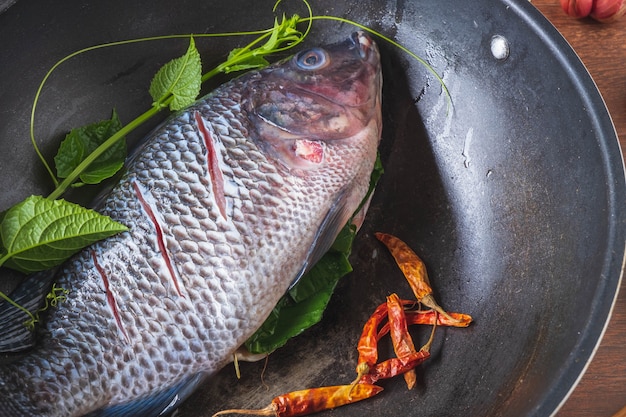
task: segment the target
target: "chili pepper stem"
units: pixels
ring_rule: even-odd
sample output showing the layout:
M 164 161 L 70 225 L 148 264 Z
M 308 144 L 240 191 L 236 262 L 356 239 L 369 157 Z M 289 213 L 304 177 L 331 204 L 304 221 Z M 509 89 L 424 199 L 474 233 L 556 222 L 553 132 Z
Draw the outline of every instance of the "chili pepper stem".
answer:
M 437 318 L 435 318 L 435 319 L 431 333 L 429 339 L 425 345 L 421 347 L 420 351 L 424 351 L 429 352 L 433 342 L 434 338 L 435 331 L 437 327 Z
M 429 295 L 424 296 L 420 301 L 423 305 L 434 310 L 448 319 L 454 322 L 460 322 L 460 320 L 454 318 L 447 313 L 437 302 L 432 294 L 427 294 Z
M 223 410 L 216 413 L 211 416 L 215 417 L 232 414 L 246 415 L 267 416 L 277 416 L 277 410 L 275 404 L 271 404 L 266 407 L 262 409 L 253 410 L 243 409 L 235 409 Z
M 367 375 L 370 371 L 370 367 L 365 363 L 359 363 L 356 368 L 357 372 L 357 376 L 355 380 L 351 383 L 350 392 L 349 390 L 348 396 L 351 400 L 352 393 L 354 389 L 364 375 Z

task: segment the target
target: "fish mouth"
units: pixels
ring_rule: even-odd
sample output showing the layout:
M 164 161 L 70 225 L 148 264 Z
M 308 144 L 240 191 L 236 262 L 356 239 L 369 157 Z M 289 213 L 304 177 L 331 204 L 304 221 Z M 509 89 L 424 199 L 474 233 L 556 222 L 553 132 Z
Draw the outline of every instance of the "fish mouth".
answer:
M 378 49 L 375 43 L 370 35 L 363 31 L 355 31 L 350 37 L 359 54 L 362 59 L 369 62 L 378 60 Z

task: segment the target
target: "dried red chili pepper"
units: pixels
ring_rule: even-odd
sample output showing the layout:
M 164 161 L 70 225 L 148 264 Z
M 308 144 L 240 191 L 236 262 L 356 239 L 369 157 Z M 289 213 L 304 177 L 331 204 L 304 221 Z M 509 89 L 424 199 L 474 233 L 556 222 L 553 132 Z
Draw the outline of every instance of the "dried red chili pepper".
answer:
M 387 317 L 388 313 L 388 308 L 386 302 L 377 307 L 363 327 L 363 330 L 357 346 L 357 350 L 359 353 L 357 368 L 364 366 L 364 364 L 370 367 L 374 366 L 378 359 L 378 352 L 377 345 L 380 338 L 378 332 L 378 328 Z
M 445 316 L 440 314 L 433 310 L 405 310 L 406 320 L 408 325 L 435 325 L 449 327 L 468 327 L 474 319 L 471 316 L 463 313 L 449 312 Z M 380 340 L 383 336 L 389 332 L 389 323 L 385 323 L 380 329 L 376 340 Z M 404 306 L 411 306 L 417 303 L 413 300 L 399 299 L 400 303 Z M 382 304 L 379 308 L 383 306 Z
M 436 324 L 440 326 L 453 327 L 468 327 L 473 320 L 471 316 L 466 314 L 460 313 L 450 312 L 446 315 L 440 314 L 433 310 L 427 311 L 405 311 L 407 322 L 410 325 L 414 324 L 417 325 L 432 325 Z
M 357 374 L 354 384 L 363 380 L 364 375 L 368 374 L 375 366 L 378 359 L 378 350 L 377 346 L 380 339 L 390 332 L 390 325 L 388 320 L 389 303 L 382 303 L 375 310 L 365 324 L 357 347 L 359 354 L 356 370 Z M 470 324 L 472 320 L 471 316 L 460 313 L 450 313 L 446 316 L 438 314 L 434 310 L 422 311 L 415 311 L 409 310 L 405 311 L 406 321 L 408 325 L 416 324 L 449 326 L 454 327 L 466 327 Z M 384 375 L 383 369 L 387 366 L 390 369 L 399 367 L 390 362 L 379 366 L 378 375 Z M 411 306 L 416 304 L 416 300 L 411 300 L 397 299 L 402 306 Z M 376 380 L 383 378 L 379 376 Z
M 396 356 L 401 359 L 416 352 L 412 339 L 408 331 L 408 327 L 405 312 L 402 301 L 397 294 L 394 293 L 387 297 L 388 323 L 390 327 L 390 332 Z
M 387 247 L 407 279 L 417 299 L 420 300 L 432 292 L 426 268 L 423 262 L 408 245 L 398 238 L 392 235 L 386 233 L 376 232 L 375 237 Z
M 469 315 L 461 313 L 447 313 L 452 317 L 453 321 L 433 310 L 429 310 L 427 311 L 405 311 L 406 319 L 408 325 L 435 325 L 447 327 L 468 327 L 472 321 L 472 317 Z M 385 323 L 378 332 L 378 340 L 388 333 L 390 330 L 389 323 Z
M 357 386 L 364 384 L 373 384 L 379 380 L 391 378 L 404 373 L 414 368 L 422 363 L 431 356 L 428 350 L 420 350 L 400 360 L 399 358 L 391 358 L 377 364 L 366 374 L 359 379 Z
M 322 387 L 291 392 L 275 397 L 267 407 L 257 410 L 238 409 L 224 410 L 213 414 L 214 417 L 230 414 L 236 414 L 266 416 L 285 417 L 292 417 L 303 416 L 349 404 L 372 397 L 382 391 L 382 387 L 371 384 L 363 383 L 355 386 L 349 385 Z
M 416 297 L 419 302 L 445 316 L 450 320 L 454 320 L 437 302 L 434 297 L 430 284 L 426 268 L 423 262 L 419 257 L 408 245 L 398 238 L 392 235 L 384 233 L 375 233 L 376 238 L 386 245 L 405 276 Z
M 408 359 L 412 354 L 417 353 L 411 336 L 408 330 L 407 321 L 403 305 L 397 294 L 394 293 L 387 297 L 388 317 L 388 324 L 395 354 L 401 362 Z M 409 390 L 413 388 L 416 382 L 416 376 L 415 369 L 413 368 L 406 371 L 403 376 Z

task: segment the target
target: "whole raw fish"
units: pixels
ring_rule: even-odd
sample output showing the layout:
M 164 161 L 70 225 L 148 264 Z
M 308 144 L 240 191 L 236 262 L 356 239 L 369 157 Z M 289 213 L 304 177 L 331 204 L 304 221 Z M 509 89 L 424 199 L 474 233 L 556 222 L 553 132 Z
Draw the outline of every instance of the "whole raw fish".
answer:
M 39 332 L 37 345 L 20 359 L 0 367 L 0 416 L 154 416 L 169 413 L 206 378 L 224 366 L 246 339 L 259 327 L 291 283 L 328 249 L 334 238 L 358 206 L 367 191 L 381 133 L 380 93 L 381 79 L 378 48 L 364 33 L 355 33 L 344 42 L 300 52 L 292 58 L 227 83 L 158 127 L 129 159 L 126 172 L 121 181 L 95 208 L 128 226 L 130 231 L 93 245 L 72 258 L 55 277 L 57 285 L 70 291 L 66 300 L 53 309 Z M 9 326 L 10 318 L 2 318 L 0 337 L 15 338 L 20 326 Z M 19 289 L 16 297 L 26 304 L 42 285 Z

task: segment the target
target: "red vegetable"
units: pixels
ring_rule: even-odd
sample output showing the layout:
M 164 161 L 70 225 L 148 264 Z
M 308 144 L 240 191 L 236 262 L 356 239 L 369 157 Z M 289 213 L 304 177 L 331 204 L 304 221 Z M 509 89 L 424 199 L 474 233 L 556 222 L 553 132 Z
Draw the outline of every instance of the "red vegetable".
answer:
M 377 307 L 365 324 L 360 338 L 358 342 L 357 349 L 359 356 L 357 364 L 357 373 L 361 374 L 367 372 L 365 368 L 369 369 L 375 365 L 378 359 L 378 349 L 377 347 L 380 337 L 389 332 L 389 327 L 383 335 L 378 332 L 378 328 L 387 316 L 388 308 L 386 302 Z
M 583 18 L 588 16 L 596 20 L 603 22 L 609 22 L 617 20 L 626 13 L 626 0 L 560 0 L 561 6 L 568 15 L 578 18 Z
M 595 0 L 590 16 L 596 20 L 603 22 L 610 22 L 614 21 L 618 19 L 626 13 L 626 2 L 623 0 Z
M 431 356 L 430 355 L 429 351 L 424 349 L 407 356 L 402 359 L 398 358 L 391 358 L 375 365 L 367 374 L 363 375 L 355 386 L 356 387 L 362 384 L 372 384 L 381 379 L 386 379 L 394 377 L 398 375 L 403 374 L 419 365 Z
M 431 288 L 426 268 L 420 257 L 404 242 L 398 238 L 392 235 L 384 233 L 375 233 L 375 237 L 387 247 L 407 280 L 416 297 L 419 302 L 445 316 L 450 320 L 454 320 L 437 302 L 434 297 L 432 288 Z
M 369 398 L 381 392 L 384 388 L 370 384 L 358 384 L 356 385 L 345 385 L 324 387 L 301 390 L 292 392 L 275 397 L 267 407 L 258 410 L 240 409 L 225 410 L 214 414 L 213 417 L 231 414 L 256 415 L 260 416 L 291 417 L 303 416 L 349 404 L 365 399 Z
M 411 336 L 408 330 L 408 325 L 403 305 L 399 297 L 395 293 L 387 297 L 388 315 L 388 321 L 390 329 L 390 333 L 395 353 L 400 361 L 407 360 L 412 354 L 417 353 Z M 403 376 L 409 390 L 413 388 L 416 382 L 416 375 L 414 367 L 405 372 Z
M 594 1 L 592 0 L 560 0 L 561 6 L 566 13 L 570 16 L 578 18 L 587 17 L 591 12 Z

